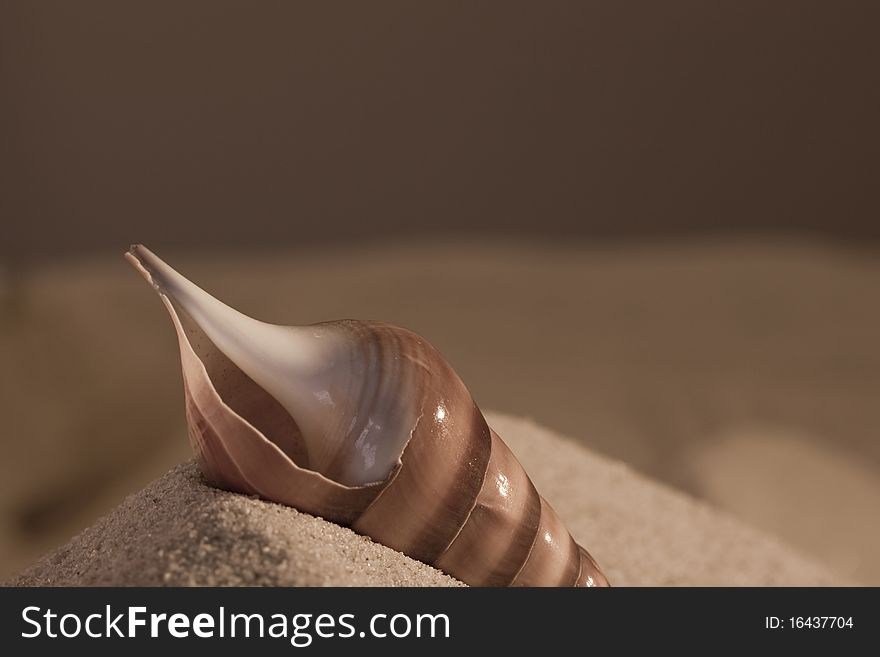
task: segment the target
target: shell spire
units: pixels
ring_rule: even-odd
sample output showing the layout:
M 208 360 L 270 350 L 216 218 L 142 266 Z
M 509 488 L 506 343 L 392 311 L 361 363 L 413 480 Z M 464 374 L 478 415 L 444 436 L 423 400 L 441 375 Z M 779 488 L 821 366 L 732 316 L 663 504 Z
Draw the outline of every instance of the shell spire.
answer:
M 342 399 L 346 391 L 340 389 L 340 380 L 345 383 L 345 369 L 349 364 L 344 359 L 347 345 L 344 338 L 324 324 L 305 327 L 274 325 L 251 318 L 219 301 L 181 275 L 144 246 L 134 245 L 127 255 L 148 278 L 160 295 L 169 302 L 177 314 L 188 318 L 216 348 L 258 386 L 280 403 L 298 425 L 311 467 L 320 471 L 339 458 L 339 450 L 357 451 L 357 446 L 348 444 L 336 445 L 333 438 L 340 436 L 339 419 L 352 415 Z M 337 472 L 337 479 L 349 486 L 384 480 L 397 462 L 408 433 L 398 426 L 397 444 L 384 451 L 365 449 L 358 462 Z
M 590 555 L 574 541 L 551 506 L 537 493 L 525 471 L 501 439 L 490 429 L 463 383 L 435 348 L 411 331 L 383 323 L 344 320 L 294 328 L 255 320 L 227 306 L 178 273 L 144 246 L 134 245 L 125 256 L 158 292 L 174 323 L 180 349 L 190 442 L 206 477 L 215 485 L 282 503 L 344 525 L 473 585 L 600 586 L 608 583 Z

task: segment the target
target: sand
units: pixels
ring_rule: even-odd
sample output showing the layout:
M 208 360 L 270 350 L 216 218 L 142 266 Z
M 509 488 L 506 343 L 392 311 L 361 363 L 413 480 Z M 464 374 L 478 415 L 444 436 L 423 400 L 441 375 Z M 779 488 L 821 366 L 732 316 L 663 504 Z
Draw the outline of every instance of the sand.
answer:
M 23 586 L 64 585 L 106 585 L 455 586 L 461 584 L 437 570 L 336 525 L 283 506 L 205 486 L 194 462 L 180 465 L 132 496 L 87 530 L 6 583 Z M 825 585 L 843 583 L 821 566 L 805 558 L 775 539 L 748 527 L 709 506 L 640 475 L 623 464 L 597 454 L 530 421 L 492 413 L 489 422 L 502 435 L 526 467 L 540 491 L 553 504 L 577 540 L 589 548 L 615 585 Z
M 24 585 L 253 586 L 320 586 L 324 585 L 449 586 L 457 583 L 438 571 L 366 539 L 345 528 L 283 506 L 206 486 L 194 461 L 180 465 L 132 497 L 99 522 L 11 582 Z

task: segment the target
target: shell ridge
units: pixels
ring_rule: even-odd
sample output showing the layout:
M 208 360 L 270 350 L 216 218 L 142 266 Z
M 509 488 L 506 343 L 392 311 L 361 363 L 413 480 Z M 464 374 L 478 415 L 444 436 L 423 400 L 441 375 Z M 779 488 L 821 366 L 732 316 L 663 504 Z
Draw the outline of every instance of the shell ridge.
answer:
M 487 460 L 486 466 L 483 471 L 480 481 L 480 485 L 475 496 L 468 512 L 463 521 L 456 531 L 454 535 L 436 559 L 439 560 L 449 552 L 455 542 L 461 535 L 473 515 L 474 511 L 478 506 L 481 492 L 485 483 L 489 468 L 489 460 Z M 485 425 L 488 429 L 488 424 Z

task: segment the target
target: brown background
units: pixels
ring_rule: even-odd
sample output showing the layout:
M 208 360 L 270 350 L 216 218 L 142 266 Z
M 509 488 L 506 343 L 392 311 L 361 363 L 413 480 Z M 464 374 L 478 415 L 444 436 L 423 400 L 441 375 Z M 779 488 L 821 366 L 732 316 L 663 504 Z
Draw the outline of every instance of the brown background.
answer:
M 530 417 L 783 538 L 855 581 L 880 582 L 880 433 L 880 220 L 880 38 L 880 5 L 872 2 L 639 2 L 6 2 L 0 5 L 0 491 L 0 579 L 71 535 L 187 455 L 175 342 L 161 306 L 119 257 L 130 241 L 143 241 L 207 289 L 253 316 L 290 324 L 347 316 L 380 318 L 416 329 L 442 348 L 483 407 Z
M 137 239 L 161 246 L 383 239 L 388 236 L 461 233 L 488 237 L 666 237 L 683 233 L 784 232 L 862 239 L 880 237 L 878 185 L 880 8 L 875 2 L 640 2 L 5 2 L 0 17 L 0 214 L 3 218 L 2 256 L 16 258 L 49 251 L 95 250 Z

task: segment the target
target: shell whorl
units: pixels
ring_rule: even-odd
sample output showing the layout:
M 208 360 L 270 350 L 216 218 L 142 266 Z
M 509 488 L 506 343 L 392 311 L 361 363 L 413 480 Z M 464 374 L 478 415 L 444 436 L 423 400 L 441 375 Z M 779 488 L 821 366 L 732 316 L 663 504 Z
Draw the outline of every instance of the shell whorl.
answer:
M 435 348 L 414 332 L 387 324 L 348 320 L 303 327 L 278 327 L 257 322 L 224 306 L 182 277 L 143 247 L 135 246 L 126 256 L 158 291 L 174 323 L 180 349 L 190 443 L 207 479 L 220 487 L 260 496 L 347 526 L 376 541 L 443 570 L 472 586 L 602 586 L 608 583 L 589 554 L 574 541 L 553 509 L 539 494 L 512 452 L 490 428 L 462 381 Z M 300 377 L 289 385 L 305 385 L 310 395 L 295 393 L 292 401 L 276 393 L 286 377 Z M 279 355 L 282 366 L 275 364 L 273 351 L 293 348 L 307 353 Z M 273 330 L 293 330 L 291 342 L 278 341 Z M 232 336 L 221 323 L 240 323 Z

